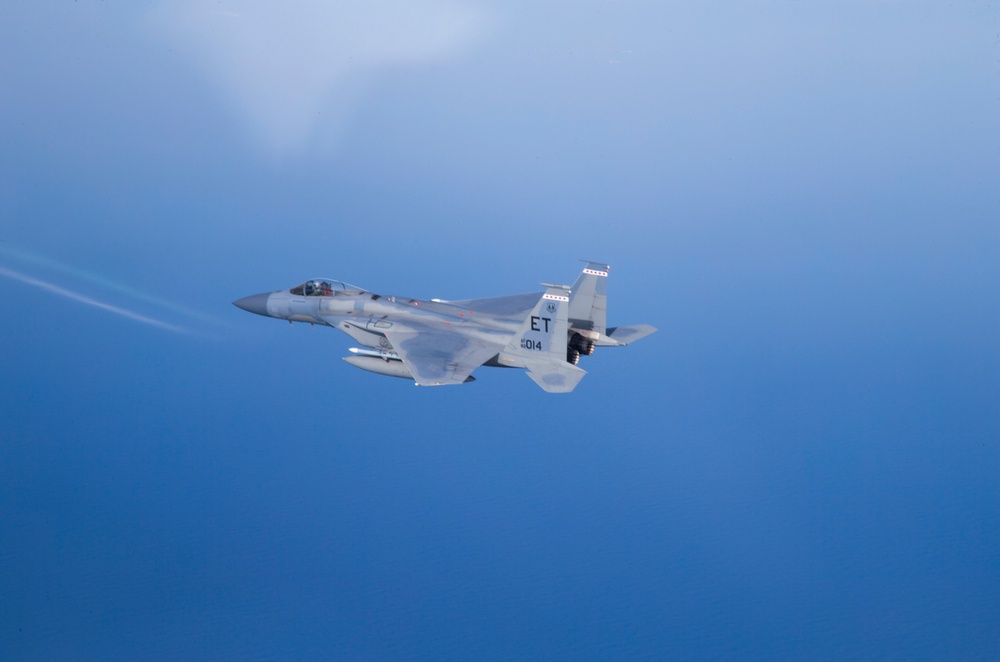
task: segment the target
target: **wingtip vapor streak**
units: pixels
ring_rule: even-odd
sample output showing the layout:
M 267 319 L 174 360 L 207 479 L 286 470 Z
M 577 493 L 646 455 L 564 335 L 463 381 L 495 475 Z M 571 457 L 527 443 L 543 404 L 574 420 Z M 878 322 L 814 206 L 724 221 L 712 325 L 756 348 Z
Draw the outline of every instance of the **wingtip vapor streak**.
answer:
M 423 387 L 473 382 L 472 372 L 481 366 L 521 368 L 546 392 L 571 392 L 586 373 L 578 365 L 581 355 L 592 355 L 597 347 L 622 347 L 657 331 L 650 325 L 606 327 L 608 265 L 589 261 L 572 287 L 542 283 L 544 292 L 479 299 L 448 301 L 437 299 L 425 300 L 379 295 L 337 280 L 313 279 L 291 289 L 248 296 L 233 302 L 237 307 L 256 314 L 296 322 L 326 325 L 343 331 L 363 347 L 350 349 L 351 355 L 343 358 L 351 365 L 378 374 L 411 379 Z

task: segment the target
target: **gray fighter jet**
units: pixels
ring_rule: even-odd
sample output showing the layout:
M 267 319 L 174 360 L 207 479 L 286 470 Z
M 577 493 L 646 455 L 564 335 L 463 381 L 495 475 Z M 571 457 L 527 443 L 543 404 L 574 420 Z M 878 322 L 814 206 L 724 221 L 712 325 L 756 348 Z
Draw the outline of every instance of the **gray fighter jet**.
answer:
M 349 349 L 352 355 L 344 358 L 349 364 L 375 373 L 411 379 L 421 386 L 459 384 L 475 380 L 470 374 L 480 366 L 522 368 L 546 392 L 571 392 L 587 372 L 577 366 L 581 355 L 591 355 L 597 347 L 621 347 L 657 331 L 650 325 L 606 327 L 606 281 L 610 266 L 589 261 L 573 287 L 544 283 L 545 292 L 479 299 L 446 301 L 438 299 L 424 300 L 375 294 L 337 280 L 314 279 L 287 290 L 248 296 L 232 302 L 241 309 L 264 316 L 338 328 L 364 347 Z

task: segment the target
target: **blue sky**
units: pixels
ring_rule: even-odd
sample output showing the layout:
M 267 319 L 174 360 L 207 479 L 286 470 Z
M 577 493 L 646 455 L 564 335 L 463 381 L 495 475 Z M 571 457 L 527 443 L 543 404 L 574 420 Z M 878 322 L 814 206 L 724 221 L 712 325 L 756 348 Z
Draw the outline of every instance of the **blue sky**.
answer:
M 400 658 L 992 658 L 1000 647 L 1000 304 L 1000 19 L 993 5 L 973 2 L 483 3 L 251 3 L 195 1 L 174 3 L 5 3 L 0 15 L 0 293 L 4 298 L 0 387 L 0 655 L 5 659 Z M 519 372 L 482 369 L 467 387 L 427 389 L 357 371 L 340 360 L 352 342 L 344 335 L 249 316 L 230 301 L 325 275 L 393 295 L 460 298 L 532 291 L 539 281 L 573 282 L 581 258 L 610 262 L 610 321 L 655 324 L 660 333 L 626 350 L 603 350 L 581 363 L 590 374 L 570 396 L 548 396 Z

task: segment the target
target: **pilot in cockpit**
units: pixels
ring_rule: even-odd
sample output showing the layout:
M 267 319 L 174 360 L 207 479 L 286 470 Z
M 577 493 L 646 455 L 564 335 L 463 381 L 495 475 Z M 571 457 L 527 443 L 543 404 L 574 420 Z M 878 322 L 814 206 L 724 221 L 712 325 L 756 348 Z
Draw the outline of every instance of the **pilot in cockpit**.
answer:
M 312 280 L 305 283 L 304 292 L 305 296 L 331 296 L 331 287 L 328 282 L 317 280 Z

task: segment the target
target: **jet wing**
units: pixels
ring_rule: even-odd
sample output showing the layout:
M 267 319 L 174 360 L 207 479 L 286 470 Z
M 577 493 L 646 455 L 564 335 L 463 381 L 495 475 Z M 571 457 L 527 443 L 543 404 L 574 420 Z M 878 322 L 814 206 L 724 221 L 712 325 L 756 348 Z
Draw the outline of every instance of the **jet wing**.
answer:
M 453 328 L 437 327 L 419 322 L 396 323 L 384 333 L 418 385 L 430 386 L 465 383 L 473 371 L 498 353 L 503 346 L 502 342 L 493 343 L 476 338 L 472 338 Z

